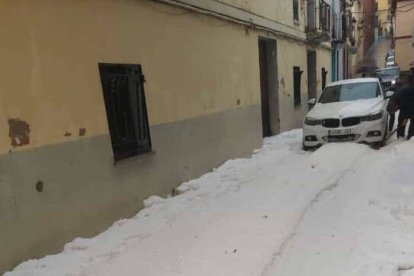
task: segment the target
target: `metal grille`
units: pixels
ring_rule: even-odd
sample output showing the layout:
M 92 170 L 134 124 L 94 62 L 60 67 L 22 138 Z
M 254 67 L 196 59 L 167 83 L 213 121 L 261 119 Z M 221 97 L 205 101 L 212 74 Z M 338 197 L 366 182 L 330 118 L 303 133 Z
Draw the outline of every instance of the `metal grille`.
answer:
M 104 96 L 105 104 L 113 151 L 115 160 L 119 160 L 136 155 L 143 152 L 147 152 L 151 150 L 151 145 L 146 105 L 143 83 L 143 78 L 140 65 L 118 64 L 101 64 L 99 66 L 102 88 Z
M 320 7 L 319 12 L 320 28 L 325 31 L 330 31 L 330 5 L 328 4 L 324 1 L 320 0 L 320 4 L 319 5 Z
M 340 123 L 340 120 L 338 119 L 324 119 L 323 121 L 322 119 L 322 124 L 324 127 L 331 128 L 335 128 L 339 127 Z
M 342 126 L 346 127 L 351 126 L 353 126 L 359 124 L 361 121 L 361 117 L 348 117 L 350 118 L 346 118 L 342 119 Z
M 386 82 L 382 82 L 382 85 L 385 87 L 390 87 L 392 83 L 389 81 L 384 81 Z
M 331 12 L 330 5 L 323 0 L 318 0 L 320 1 L 314 0 L 308 0 L 307 5 L 307 31 L 324 30 L 322 31 L 330 32 L 331 20 Z

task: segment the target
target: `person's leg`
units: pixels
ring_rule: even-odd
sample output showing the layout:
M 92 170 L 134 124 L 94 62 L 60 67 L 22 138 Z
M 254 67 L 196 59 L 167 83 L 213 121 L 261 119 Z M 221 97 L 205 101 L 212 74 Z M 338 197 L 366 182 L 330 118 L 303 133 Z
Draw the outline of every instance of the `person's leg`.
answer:
M 413 115 L 409 117 L 410 121 L 410 124 L 407 137 L 407 140 L 410 140 L 411 137 L 414 136 L 414 115 Z
M 406 121 L 406 117 L 403 112 L 400 111 L 400 113 L 398 117 L 397 135 L 397 138 L 401 137 L 405 137 L 405 126 L 404 122 Z
M 389 114 L 389 124 L 388 126 L 390 134 L 392 132 L 395 121 L 395 113 L 391 112 Z

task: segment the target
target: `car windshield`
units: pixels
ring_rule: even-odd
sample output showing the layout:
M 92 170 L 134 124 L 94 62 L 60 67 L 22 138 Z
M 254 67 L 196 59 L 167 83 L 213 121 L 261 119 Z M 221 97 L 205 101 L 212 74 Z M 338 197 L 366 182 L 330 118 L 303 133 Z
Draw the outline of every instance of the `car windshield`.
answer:
M 376 73 L 379 77 L 390 76 L 398 76 L 400 75 L 400 71 L 399 68 L 391 68 L 387 69 L 381 69 L 376 71 Z
M 328 103 L 339 102 L 350 101 L 375 98 L 381 95 L 380 88 L 376 82 L 366 82 L 362 83 L 353 83 L 337 85 L 327 87 L 324 91 L 319 101 L 321 103 Z

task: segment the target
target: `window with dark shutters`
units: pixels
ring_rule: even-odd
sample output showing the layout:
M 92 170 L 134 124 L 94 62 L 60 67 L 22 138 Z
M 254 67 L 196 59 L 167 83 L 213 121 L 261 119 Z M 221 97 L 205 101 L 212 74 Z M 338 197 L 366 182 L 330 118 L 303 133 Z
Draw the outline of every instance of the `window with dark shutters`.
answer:
M 299 0 L 293 0 L 293 18 L 295 21 L 299 21 Z
M 99 63 L 99 69 L 108 122 L 115 161 L 138 155 L 138 154 L 151 151 L 151 143 L 148 119 L 145 96 L 143 83 L 144 79 L 142 73 L 141 66 L 132 64 L 115 64 Z
M 322 78 L 322 90 L 324 90 L 326 86 L 327 76 L 328 72 L 324 67 L 320 70 L 322 70 L 322 74 L 321 72 Z
M 320 0 L 319 3 L 319 11 L 320 29 L 330 32 L 330 19 L 331 18 L 330 5 L 325 2 L 326 1 Z
M 297 106 L 301 105 L 301 76 L 303 72 L 304 71 L 301 71 L 299 66 L 295 66 L 293 67 L 294 93 L 294 105 Z

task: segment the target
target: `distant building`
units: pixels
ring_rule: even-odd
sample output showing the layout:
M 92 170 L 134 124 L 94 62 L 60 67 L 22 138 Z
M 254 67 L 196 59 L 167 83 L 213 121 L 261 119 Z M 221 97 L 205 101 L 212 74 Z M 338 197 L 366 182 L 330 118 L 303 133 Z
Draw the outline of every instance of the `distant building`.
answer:
M 375 34 L 378 24 L 378 15 L 377 17 L 378 6 L 377 2 L 374 0 L 363 0 L 364 2 L 364 54 L 365 56 L 368 52 L 368 51 L 374 42 L 375 40 Z
M 394 0 L 393 5 L 393 11 L 392 11 L 395 16 L 395 31 L 394 36 L 395 54 L 396 62 L 400 67 L 402 72 L 408 71 L 410 67 L 414 67 L 414 0 L 396 1 Z
M 378 39 L 382 39 L 389 38 L 390 34 L 390 30 L 391 22 L 389 14 L 390 16 L 390 8 L 389 10 L 390 4 L 390 0 L 377 0 L 377 4 L 378 28 L 377 35 Z
M 333 2 L 333 32 L 332 45 L 333 49 L 332 56 L 332 81 L 341 80 L 349 78 L 355 74 L 358 67 L 359 67 L 364 55 L 364 45 L 365 45 L 363 28 L 365 23 L 364 20 L 364 2 L 352 0 L 344 1 L 337 0 Z
M 308 109 L 308 99 L 316 97 L 331 78 L 331 1 L 275 0 L 246 1 L 226 0 L 219 1 L 203 0 L 138 0 L 134 1 L 100 0 L 80 1 L 22 0 L 0 2 L 1 41 L 0 49 L 0 174 L 0 274 L 22 261 L 60 251 L 65 243 L 78 236 L 89 237 L 102 231 L 118 219 L 132 216 L 141 209 L 143 200 L 153 194 L 168 196 L 181 183 L 210 171 L 228 159 L 250 155 L 253 149 L 261 147 L 263 137 L 299 127 Z
M 350 48 L 351 52 L 351 76 L 356 76 L 356 75 L 363 65 L 364 57 L 365 59 L 364 52 L 364 18 L 365 20 L 364 11 L 364 6 L 363 1 L 358 1 L 354 3 L 351 9 L 352 18 L 350 31 L 351 37 L 351 44 Z

